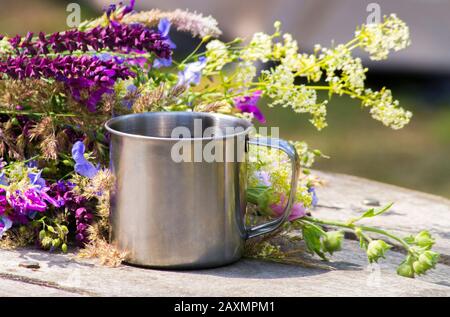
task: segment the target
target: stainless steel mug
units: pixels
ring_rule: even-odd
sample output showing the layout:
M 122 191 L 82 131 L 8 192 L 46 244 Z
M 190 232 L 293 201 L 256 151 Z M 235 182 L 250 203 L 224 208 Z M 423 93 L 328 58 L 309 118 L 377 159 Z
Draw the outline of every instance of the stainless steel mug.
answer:
M 128 262 L 132 264 L 157 268 L 202 268 L 218 266 L 236 261 L 241 257 L 245 240 L 277 229 L 289 216 L 294 199 L 299 171 L 299 160 L 295 148 L 286 141 L 268 138 L 250 139 L 251 123 L 243 119 L 219 114 L 188 112 L 157 112 L 120 116 L 106 122 L 106 128 L 111 134 L 110 154 L 112 171 L 115 176 L 115 189 L 111 196 L 112 243 L 129 253 Z M 246 209 L 246 170 L 249 144 L 274 147 L 286 152 L 292 163 L 292 180 L 290 194 L 283 215 L 276 219 L 255 227 L 246 227 L 244 220 Z M 200 160 L 195 157 L 196 150 L 206 148 L 212 141 L 222 153 L 224 160 Z M 179 161 L 172 158 L 173 150 L 181 145 L 188 149 L 186 156 L 192 160 Z M 173 136 L 174 128 L 181 128 L 191 133 L 191 137 Z M 196 123 L 201 122 L 200 137 L 195 134 Z M 201 134 L 213 130 L 210 136 Z M 233 132 L 218 133 L 229 130 Z

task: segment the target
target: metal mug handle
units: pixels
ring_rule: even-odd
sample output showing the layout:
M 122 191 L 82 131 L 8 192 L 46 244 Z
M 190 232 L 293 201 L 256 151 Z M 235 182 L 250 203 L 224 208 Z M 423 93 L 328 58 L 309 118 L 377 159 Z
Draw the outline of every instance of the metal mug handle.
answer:
M 247 239 L 271 232 L 279 228 L 288 218 L 291 213 L 292 206 L 294 202 L 300 169 L 300 164 L 299 157 L 295 148 L 295 147 L 285 140 L 274 138 L 257 138 L 248 140 L 248 144 L 250 144 L 278 149 L 286 153 L 291 161 L 292 168 L 291 187 L 289 196 L 286 207 L 285 207 L 281 216 L 273 220 L 263 224 L 248 228 L 247 231 Z

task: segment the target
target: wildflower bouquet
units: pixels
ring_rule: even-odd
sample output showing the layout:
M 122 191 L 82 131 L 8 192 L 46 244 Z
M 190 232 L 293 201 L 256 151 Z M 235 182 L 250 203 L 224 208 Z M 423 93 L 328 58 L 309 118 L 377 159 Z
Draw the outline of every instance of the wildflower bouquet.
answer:
M 411 113 L 401 108 L 388 89 L 373 91 L 365 87 L 365 66 L 351 54 L 356 47 L 366 51 L 373 60 L 385 60 L 392 50 L 396 51 L 409 46 L 408 26 L 394 15 L 386 16 L 381 24 L 363 25 L 356 30 L 354 38 L 347 43 L 328 48 L 317 45 L 311 54 L 299 52 L 298 43 L 275 22 L 273 34 L 257 33 L 247 42 L 239 38 L 226 43 L 217 39 L 221 33 L 214 19 L 186 11 L 163 12 L 158 10 L 135 12 L 132 5 L 111 5 L 100 18 L 82 23 L 79 28 L 57 33 L 7 37 L 0 35 L 0 152 L 2 159 L 0 169 L 0 242 L 2 247 L 13 247 L 33 243 L 45 249 L 67 251 L 69 245 L 77 242 L 82 256 L 100 257 L 103 263 L 117 265 L 127 256 L 108 244 L 109 193 L 114 180 L 108 169 L 108 136 L 102 124 L 113 115 L 153 111 L 192 111 L 225 113 L 264 123 L 266 119 L 257 105 L 263 97 L 271 107 L 290 107 L 295 113 L 309 113 L 311 123 L 319 130 L 326 127 L 327 100 L 320 100 L 317 91 L 328 91 L 328 100 L 333 95 L 345 95 L 360 100 L 363 108 L 367 108 L 373 118 L 394 129 L 400 129 L 411 119 Z M 381 215 L 391 207 L 367 210 L 359 217 L 344 223 L 321 220 L 311 215 L 318 200 L 315 189 L 321 182 L 309 170 L 320 151 L 310 151 L 304 142 L 296 142 L 303 168 L 290 221 L 277 234 L 292 240 L 302 239 L 310 252 L 324 259 L 340 249 L 345 231 L 354 231 L 370 262 L 378 261 L 392 247 L 384 240 L 373 240 L 369 233 L 383 235 L 406 249 L 407 255 L 397 270 L 400 275 L 410 277 L 424 273 L 438 262 L 438 254 L 430 250 L 435 241 L 426 230 L 405 239 L 380 229 L 358 224 L 361 219 Z M 251 205 L 247 221 L 258 221 L 281 214 L 289 189 L 290 169 L 276 150 L 267 149 L 258 152 L 249 172 L 248 200 Z M 198 38 L 198 47 L 181 60 L 175 60 L 172 55 L 177 46 L 169 37 L 171 27 Z M 269 239 L 264 239 L 249 249 L 248 256 L 282 260 L 285 256 L 281 248 Z

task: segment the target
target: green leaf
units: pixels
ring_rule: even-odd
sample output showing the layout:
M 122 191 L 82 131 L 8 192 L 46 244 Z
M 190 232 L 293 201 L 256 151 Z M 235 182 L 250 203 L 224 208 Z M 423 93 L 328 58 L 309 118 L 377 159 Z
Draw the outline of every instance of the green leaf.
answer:
M 389 210 L 392 207 L 393 203 L 391 203 L 387 205 L 386 206 L 379 209 L 376 209 L 372 208 L 366 211 L 360 218 L 360 219 L 365 218 L 369 218 L 377 216 L 382 214 Z
M 248 202 L 249 202 L 256 205 L 263 211 L 267 210 L 270 198 L 271 188 L 267 186 L 254 186 L 256 187 L 251 187 L 247 189 L 247 198 Z
M 309 251 L 316 254 L 325 260 L 328 260 L 323 251 L 323 245 L 321 239 L 321 238 L 324 234 L 323 230 L 317 226 L 315 225 L 308 224 L 304 224 L 304 225 L 302 229 L 303 235 L 304 240 Z

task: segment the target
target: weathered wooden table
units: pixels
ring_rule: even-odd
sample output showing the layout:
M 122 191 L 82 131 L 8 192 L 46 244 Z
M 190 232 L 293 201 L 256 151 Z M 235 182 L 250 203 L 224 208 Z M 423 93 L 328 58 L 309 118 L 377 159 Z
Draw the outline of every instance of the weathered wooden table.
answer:
M 330 264 L 335 270 L 302 267 L 244 259 L 230 266 L 200 271 L 162 271 L 123 266 L 116 268 L 103 267 L 92 261 L 86 261 L 75 258 L 73 254 L 51 254 L 34 249 L 25 249 L 10 251 L 0 251 L 0 297 L 7 296 L 450 296 L 450 200 L 422 193 L 346 175 L 317 172 L 328 184 L 318 191 L 320 203 L 314 213 L 322 218 L 345 220 L 366 208 L 362 202 L 369 197 L 382 203 L 396 202 L 391 211 L 369 222 L 374 225 L 379 225 L 401 234 L 415 233 L 423 229 L 429 229 L 436 239 L 436 250 L 442 254 L 441 261 L 435 270 L 425 276 L 413 279 L 396 276 L 395 269 L 405 256 L 398 251 L 391 251 L 387 259 L 374 266 L 368 266 L 364 252 L 360 251 L 357 241 L 346 240 L 342 252 L 336 253 Z M 35 269 L 18 266 L 25 261 L 39 262 L 40 268 Z

